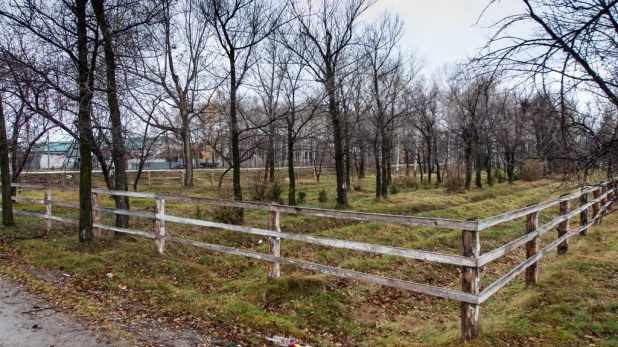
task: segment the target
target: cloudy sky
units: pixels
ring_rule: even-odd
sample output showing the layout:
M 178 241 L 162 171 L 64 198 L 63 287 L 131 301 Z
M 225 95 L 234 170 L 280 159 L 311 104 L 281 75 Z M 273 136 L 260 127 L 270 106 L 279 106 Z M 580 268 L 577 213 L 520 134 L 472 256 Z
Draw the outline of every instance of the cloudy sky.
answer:
M 489 8 L 477 24 L 480 15 L 490 0 L 377 0 L 376 4 L 368 11 L 367 16 L 374 16 L 387 10 L 393 13 L 398 13 L 405 22 L 405 31 L 402 41 L 402 45 L 416 50 L 425 59 L 425 73 L 430 74 L 446 63 L 453 63 L 472 55 L 486 43 L 491 32 L 487 27 L 506 16 L 522 12 L 523 6 L 522 0 L 503 0 Z

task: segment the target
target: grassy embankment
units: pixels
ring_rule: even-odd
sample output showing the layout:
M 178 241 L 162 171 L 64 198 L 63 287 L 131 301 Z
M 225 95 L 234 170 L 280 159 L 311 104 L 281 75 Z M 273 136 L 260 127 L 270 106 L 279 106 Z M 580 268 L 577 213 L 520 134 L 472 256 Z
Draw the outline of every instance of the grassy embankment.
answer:
M 158 255 L 153 241 L 127 237 L 115 239 L 110 233 L 90 245 L 79 245 L 74 227 L 54 222 L 54 230 L 43 238 L 19 241 L 1 245 L 0 274 L 28 283 L 29 287 L 89 318 L 120 330 L 112 321 L 129 321 L 137 317 L 164 318 L 180 326 L 184 323 L 232 339 L 239 339 L 251 345 L 264 343 L 263 336 L 288 335 L 304 339 L 318 346 L 344 345 L 367 346 L 459 344 L 459 303 L 309 272 L 291 267 L 282 266 L 282 279 L 266 282 L 266 264 L 239 257 L 211 253 L 187 246 L 168 244 L 165 255 Z M 585 238 L 573 237 L 568 256 L 552 255 L 541 260 L 539 286 L 526 289 L 521 276 L 481 307 L 482 336 L 470 345 L 493 345 L 514 342 L 519 345 L 618 345 L 618 220 L 611 214 Z M 373 199 L 373 181 L 369 178 L 362 183 L 363 190 L 350 192 L 351 209 L 360 211 L 464 219 L 475 217 L 483 218 L 557 196 L 556 185 L 547 180 L 530 183 L 501 184 L 460 194 L 446 194 L 443 189 L 404 189 L 384 202 Z M 361 223 L 306 217 L 282 216 L 282 230 L 287 232 L 460 254 L 461 233 L 457 231 L 376 223 Z M 281 247 L 283 256 L 387 276 L 458 289 L 461 284 L 458 267 L 310 245 L 284 240 Z M 263 252 L 268 251 L 265 243 L 259 244 L 260 238 L 236 233 L 167 223 L 167 234 Z M 488 251 L 523 234 L 526 221 L 520 220 L 491 228 L 481 233 L 482 252 Z M 300 182 L 299 189 L 307 192 L 307 206 L 331 208 L 334 204 L 335 191 L 333 178 L 318 185 L 308 178 Z M 520 249 L 482 269 L 481 286 L 488 285 L 524 258 L 524 250 Z M 194 188 L 158 185 L 142 186 L 142 190 L 197 196 L 216 196 L 209 179 L 199 178 Z M 208 219 L 208 207 L 171 201 L 166 204 L 166 214 Z M 42 221 L 19 216 L 17 228 L 1 229 L 2 236 L 35 234 L 42 229 Z M 246 211 L 245 225 L 265 227 L 266 212 Z M 154 211 L 153 200 L 133 199 L 132 210 Z M 133 218 L 131 228 L 149 230 L 153 224 L 151 220 Z M 53 191 L 53 199 L 77 202 L 77 194 Z M 77 218 L 77 210 L 53 207 L 53 214 Z M 557 216 L 557 208 L 540 215 L 540 224 Z M 41 212 L 44 207 L 20 203 L 15 208 Z M 325 188 L 330 200 L 324 203 L 317 202 L 318 190 Z M 42 191 L 24 191 L 22 196 L 41 197 Z M 542 238 L 542 246 L 557 236 L 552 231 Z M 114 201 L 102 196 L 101 205 L 112 206 Z M 114 216 L 103 214 L 103 221 L 112 224 Z M 72 276 L 55 276 L 59 270 Z M 114 274 L 112 280 L 105 275 L 110 272 Z

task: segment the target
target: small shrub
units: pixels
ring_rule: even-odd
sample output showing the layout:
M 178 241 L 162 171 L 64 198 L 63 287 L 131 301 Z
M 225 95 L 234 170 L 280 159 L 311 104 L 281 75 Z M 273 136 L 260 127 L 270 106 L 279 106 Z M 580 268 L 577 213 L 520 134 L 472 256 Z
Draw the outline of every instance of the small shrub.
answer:
M 513 181 L 517 181 L 521 179 L 521 170 L 515 170 L 513 174 Z
M 495 176 L 498 183 L 503 183 L 507 181 L 508 179 L 504 171 L 500 170 L 496 170 L 496 172 Z
M 321 188 L 318 192 L 318 201 L 323 203 L 328 201 L 328 198 L 326 190 L 323 188 Z
M 298 204 L 302 204 L 306 202 L 306 198 L 307 194 L 305 191 L 299 191 L 297 194 L 297 202 Z
M 396 183 L 398 187 L 402 189 L 406 189 L 411 188 L 416 190 L 420 188 L 420 185 L 417 178 L 409 176 L 400 176 L 396 179 Z
M 263 178 L 259 172 L 249 177 L 249 181 L 247 187 L 251 199 L 255 201 L 265 201 L 267 197 L 267 188 L 268 186 L 266 182 L 264 182 Z
M 390 185 L 389 191 L 391 195 L 394 195 L 398 193 L 399 191 L 399 189 L 396 181 L 392 181 L 394 182 Z
M 279 184 L 275 182 L 270 185 L 268 192 L 268 199 L 273 202 L 278 202 L 279 204 L 283 204 L 283 202 L 281 198 L 281 194 L 283 193 L 283 189 Z
M 357 185 L 353 185 L 354 192 L 355 191 L 361 192 L 363 189 L 361 185 L 359 184 L 355 184 Z
M 202 217 L 202 212 L 199 205 L 196 207 L 195 218 L 196 219 L 201 219 Z
M 208 213 L 213 221 L 229 224 L 235 224 L 237 225 L 242 224 L 242 218 L 238 213 L 237 208 L 224 206 L 213 205 L 208 209 Z M 230 191 L 222 191 L 218 194 L 220 199 L 231 200 L 233 199 L 233 193 Z
M 463 171 L 459 167 L 447 170 L 445 177 L 443 181 L 444 185 L 446 189 L 446 192 L 451 193 L 459 193 L 463 191 L 465 186 L 465 183 Z
M 525 159 L 522 166 L 520 175 L 522 180 L 530 182 L 535 181 L 541 178 L 543 174 L 543 164 L 540 160 L 532 159 Z

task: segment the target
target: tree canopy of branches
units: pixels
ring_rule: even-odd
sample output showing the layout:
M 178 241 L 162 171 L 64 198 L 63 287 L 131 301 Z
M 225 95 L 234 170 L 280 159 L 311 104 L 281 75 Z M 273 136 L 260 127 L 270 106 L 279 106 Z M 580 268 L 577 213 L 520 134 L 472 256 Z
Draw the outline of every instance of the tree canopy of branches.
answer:
M 615 112 L 618 108 L 618 96 L 616 92 L 618 84 L 618 76 L 614 73 L 618 67 L 616 58 L 618 54 L 618 1 L 598 0 L 575 1 L 565 0 L 522 0 L 522 12 L 508 16 L 494 25 L 495 33 L 474 63 L 502 71 L 506 71 L 520 81 L 542 82 L 544 89 L 551 89 L 554 85 L 559 92 L 562 108 L 563 124 L 571 124 L 568 128 L 563 126 L 561 130 L 570 132 L 570 136 L 578 136 L 584 134 L 593 140 L 594 144 L 586 143 L 587 150 L 579 151 L 570 151 L 569 158 L 564 158 L 585 172 L 597 165 L 601 161 L 606 161 L 616 153 L 618 139 L 615 135 L 603 140 L 596 135 L 595 118 L 598 126 L 598 117 L 592 115 L 586 122 L 581 119 L 566 119 L 575 114 L 566 112 L 569 96 L 593 99 L 599 102 L 612 104 Z M 532 31 L 527 35 L 520 34 L 525 26 L 531 27 Z M 492 0 L 490 6 L 498 1 Z

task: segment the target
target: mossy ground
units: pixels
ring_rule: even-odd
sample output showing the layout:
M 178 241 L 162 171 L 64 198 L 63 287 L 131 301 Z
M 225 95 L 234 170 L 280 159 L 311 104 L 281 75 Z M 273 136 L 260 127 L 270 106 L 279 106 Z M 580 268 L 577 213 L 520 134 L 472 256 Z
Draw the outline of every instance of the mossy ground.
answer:
M 121 317 L 169 317 L 180 326 L 186 324 L 252 345 L 264 344 L 264 336 L 285 335 L 304 339 L 317 346 L 370 346 L 459 345 L 459 303 L 282 266 L 282 278 L 266 281 L 266 264 L 245 258 L 208 252 L 192 247 L 168 243 L 165 254 L 159 256 L 153 241 L 129 236 L 118 238 L 106 233 L 92 244 L 78 244 L 74 227 L 54 222 L 53 231 L 41 238 L 15 241 L 1 245 L 0 273 L 17 280 L 25 281 L 32 289 L 74 308 L 78 314 L 107 323 L 111 308 L 121 307 Z M 567 256 L 551 255 L 541 260 L 539 286 L 526 289 L 521 276 L 481 306 L 481 337 L 469 345 L 618 345 L 618 220 L 611 214 L 586 237 L 574 237 Z M 558 196 L 560 185 L 550 180 L 496 185 L 459 194 L 446 194 L 442 188 L 404 189 L 386 200 L 376 201 L 373 194 L 374 183 L 371 177 L 360 183 L 362 190 L 349 192 L 351 209 L 360 211 L 460 219 L 483 218 Z M 461 231 L 283 215 L 281 229 L 286 232 L 459 254 L 461 245 Z M 460 288 L 460 269 L 451 266 L 311 245 L 283 240 L 281 253 L 287 257 L 456 289 Z M 267 253 L 267 247 L 260 237 L 217 230 L 166 223 L 167 234 Z M 332 208 L 336 194 L 332 176 L 318 184 L 307 173 L 296 188 L 307 193 L 306 206 Z M 488 251 L 522 235 L 525 229 L 525 220 L 517 220 L 481 232 L 482 251 Z M 218 196 L 208 177 L 198 177 L 194 187 L 163 185 L 140 186 L 141 190 L 196 196 Z M 487 286 L 525 258 L 521 248 L 482 268 L 481 285 Z M 17 215 L 17 227 L 1 229 L 2 237 L 35 235 L 42 229 L 42 221 Z M 166 201 L 166 214 L 208 219 L 208 206 Z M 265 227 L 267 218 L 266 212 L 246 210 L 245 226 Z M 135 210 L 154 211 L 154 202 L 148 199 L 133 199 L 130 207 Z M 154 221 L 143 218 L 132 218 L 131 228 L 150 231 Z M 53 200 L 77 201 L 76 193 L 53 191 Z M 70 277 L 55 281 L 46 280 L 40 273 L 66 272 Z M 76 218 L 78 211 L 53 206 L 53 214 Z M 42 212 L 43 206 L 19 203 L 14 208 Z M 557 207 L 540 215 L 541 224 L 558 215 Z M 318 190 L 325 188 L 330 201 L 317 202 Z M 42 191 L 23 191 L 22 196 L 41 197 Z M 542 246 L 557 236 L 550 231 L 541 240 Z M 113 206 L 113 199 L 101 196 L 101 205 Z M 103 214 L 102 222 L 112 224 L 114 216 Z

